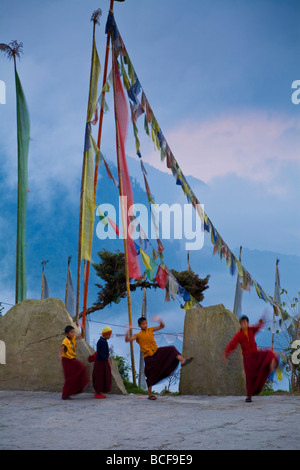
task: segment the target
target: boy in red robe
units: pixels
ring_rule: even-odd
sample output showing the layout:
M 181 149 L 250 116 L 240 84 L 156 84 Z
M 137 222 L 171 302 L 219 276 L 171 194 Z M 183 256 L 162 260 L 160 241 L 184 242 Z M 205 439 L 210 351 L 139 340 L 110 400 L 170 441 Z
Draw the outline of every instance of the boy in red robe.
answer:
M 82 393 L 86 389 L 89 384 L 89 381 L 87 371 L 85 364 L 76 358 L 76 339 L 82 339 L 82 336 L 75 336 L 75 328 L 70 325 L 65 328 L 65 338 L 61 344 L 61 348 L 59 352 L 59 358 L 62 362 L 62 364 L 65 380 L 62 392 L 62 400 L 71 399 L 71 395 Z
M 264 324 L 263 320 L 260 320 L 258 324 L 249 327 L 249 320 L 247 316 L 242 316 L 240 319 L 240 324 L 241 328 L 235 335 L 229 343 L 226 348 L 223 355 L 223 360 L 224 364 L 230 353 L 234 351 L 239 343 L 242 350 L 246 381 L 247 397 L 245 401 L 250 403 L 252 400 L 252 396 L 260 393 L 270 374 L 277 367 L 279 362 L 277 357 L 272 350 L 258 350 L 255 337 L 258 331 L 262 328 Z

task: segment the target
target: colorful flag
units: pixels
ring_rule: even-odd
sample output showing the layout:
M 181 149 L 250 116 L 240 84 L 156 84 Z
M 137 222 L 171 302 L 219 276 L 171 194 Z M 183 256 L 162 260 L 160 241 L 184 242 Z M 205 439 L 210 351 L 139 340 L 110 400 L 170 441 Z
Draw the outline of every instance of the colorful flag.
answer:
M 26 298 L 27 285 L 26 272 L 26 219 L 27 203 L 28 181 L 28 157 L 30 133 L 30 119 L 26 101 L 22 86 L 16 68 L 15 71 L 16 94 L 17 116 L 17 130 L 18 152 L 18 201 L 17 224 L 17 242 L 16 265 L 16 303 L 20 302 Z
M 153 281 L 156 271 L 157 273 L 157 268 L 158 264 L 148 255 L 146 254 L 144 250 L 140 249 L 140 254 L 142 255 L 142 259 L 145 266 L 145 271 L 148 278 L 151 282 Z
M 91 123 L 96 109 L 97 101 L 97 91 L 100 72 L 100 63 L 96 47 L 95 41 L 93 38 L 93 47 L 92 60 L 88 106 L 86 127 L 85 134 L 84 157 L 83 168 L 82 195 L 82 209 L 81 242 L 81 259 L 91 261 L 91 254 L 93 231 L 95 215 L 94 188 L 94 182 L 95 162 L 94 153 L 98 159 L 100 154 L 91 133 Z
M 117 128 L 117 147 L 118 145 L 117 152 L 119 156 L 118 161 L 118 168 L 121 179 L 119 182 L 119 193 L 122 198 L 123 195 L 122 201 L 124 200 L 124 196 L 127 197 L 127 208 L 133 207 L 134 203 L 130 178 L 128 170 L 125 149 L 125 142 L 127 134 L 128 122 L 128 106 L 121 80 L 119 71 L 115 57 L 114 59 L 115 89 L 115 104 Z M 125 242 L 127 246 L 129 278 L 140 279 L 141 277 L 141 273 L 137 254 L 134 241 L 131 237 L 131 234 L 128 229 L 131 221 L 127 209 L 125 214 L 126 220 L 126 227 L 124 227 L 125 237 Z
M 168 279 L 168 274 L 164 269 L 159 266 L 156 275 L 154 279 L 160 287 L 161 289 L 165 289 L 166 284 Z

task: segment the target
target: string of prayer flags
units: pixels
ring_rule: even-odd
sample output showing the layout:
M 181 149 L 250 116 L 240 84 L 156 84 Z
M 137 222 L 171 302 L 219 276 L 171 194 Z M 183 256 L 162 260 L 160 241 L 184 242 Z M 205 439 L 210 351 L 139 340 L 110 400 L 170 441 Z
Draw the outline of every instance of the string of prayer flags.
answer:
M 144 122 L 144 127 L 146 134 L 150 136 L 149 123 L 151 127 L 151 137 L 155 148 L 161 151 L 161 160 L 166 162 L 167 166 L 171 171 L 177 183 L 182 189 L 188 200 L 197 211 L 204 225 L 204 230 L 211 235 L 211 241 L 214 247 L 213 254 L 219 253 L 220 259 L 225 259 L 231 275 L 235 274 L 237 268 L 239 268 L 237 259 L 219 234 L 210 220 L 204 210 L 198 210 L 199 202 L 186 180 L 167 142 L 150 106 L 145 93 L 135 71 L 117 27 L 114 18 L 110 18 L 110 23 L 114 33 L 114 39 L 118 46 L 118 50 L 121 56 L 121 60 L 127 65 L 128 73 L 131 83 L 127 90 L 128 96 L 132 103 L 132 113 L 135 126 L 134 131 L 135 136 L 137 139 L 137 131 L 136 122 L 139 116 L 145 113 Z M 246 270 L 242 267 L 241 277 L 243 290 L 249 290 L 251 285 L 255 286 L 258 296 L 274 306 L 275 304 L 274 300 L 269 296 L 262 289 Z M 124 65 L 123 81 L 128 79 Z M 139 143 L 137 146 L 137 154 L 141 157 Z M 137 96 L 142 92 L 142 100 Z
M 124 86 L 130 101 L 130 105 L 134 134 L 136 141 L 136 148 L 137 154 L 141 159 L 140 143 L 138 137 L 137 119 L 144 113 L 144 129 L 147 135 L 151 137 L 154 144 L 154 148 L 160 151 L 161 155 L 161 160 L 166 162 L 166 166 L 170 169 L 175 179 L 176 184 L 180 186 L 189 203 L 191 203 L 198 214 L 203 224 L 205 232 L 210 233 L 210 238 L 213 245 L 213 254 L 219 253 L 220 260 L 225 259 L 231 275 L 234 275 L 237 269 L 242 281 L 241 287 L 245 290 L 250 290 L 250 286 L 255 286 L 258 297 L 269 303 L 278 310 L 278 307 L 272 297 L 268 295 L 239 262 L 214 226 L 201 206 L 197 198 L 190 187 L 166 140 L 157 120 L 148 101 L 126 49 L 118 29 L 112 12 L 110 12 L 108 18 L 106 26 L 106 32 L 111 31 L 116 55 L 120 57 L 120 68 Z M 152 197 L 148 182 L 146 190 L 149 202 Z M 163 248 L 160 241 L 158 241 L 158 252 L 161 257 Z

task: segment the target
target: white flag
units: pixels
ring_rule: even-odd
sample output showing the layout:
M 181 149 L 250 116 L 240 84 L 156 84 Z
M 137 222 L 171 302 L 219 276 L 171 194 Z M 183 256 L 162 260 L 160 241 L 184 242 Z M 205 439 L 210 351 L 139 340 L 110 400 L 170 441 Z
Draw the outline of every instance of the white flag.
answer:
M 44 276 L 43 296 L 43 299 L 49 298 L 50 296 L 50 292 L 48 283 L 45 275 Z
M 74 291 L 73 286 L 70 270 L 68 266 L 67 283 L 67 289 L 65 305 L 67 312 L 71 315 L 69 316 L 74 317 L 75 313 L 75 295 Z

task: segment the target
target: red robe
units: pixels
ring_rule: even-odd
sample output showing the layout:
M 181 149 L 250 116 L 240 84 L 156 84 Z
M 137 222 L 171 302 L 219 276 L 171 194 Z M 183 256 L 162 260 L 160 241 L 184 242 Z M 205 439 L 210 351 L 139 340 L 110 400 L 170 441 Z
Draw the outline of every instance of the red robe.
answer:
M 225 356 L 228 357 L 231 352 L 240 344 L 242 350 L 246 381 L 247 395 L 250 396 L 260 393 L 263 388 L 265 383 L 267 380 L 270 373 L 270 367 L 271 361 L 275 358 L 277 362 L 276 367 L 278 366 L 278 359 L 272 350 L 258 350 L 255 339 L 255 335 L 262 327 L 265 323 L 261 322 L 248 328 L 248 336 L 241 330 L 239 330 L 227 346 L 225 350 Z

